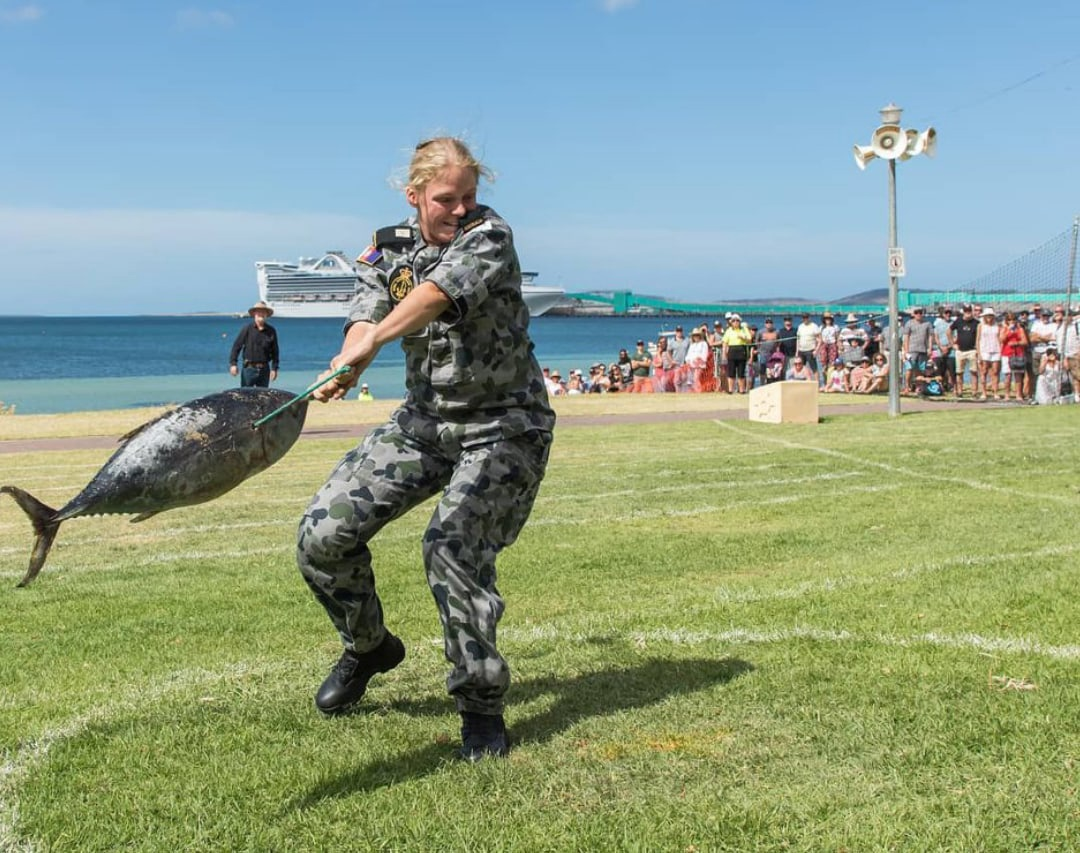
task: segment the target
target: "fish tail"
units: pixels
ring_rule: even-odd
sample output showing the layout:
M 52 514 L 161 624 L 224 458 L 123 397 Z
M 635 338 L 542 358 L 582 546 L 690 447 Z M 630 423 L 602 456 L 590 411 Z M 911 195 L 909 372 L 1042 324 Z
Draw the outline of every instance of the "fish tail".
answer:
M 9 494 L 29 517 L 36 535 L 28 569 L 24 577 L 16 586 L 25 588 L 33 581 L 43 566 L 50 550 L 61 522 L 54 520 L 57 514 L 56 510 L 43 503 L 25 491 L 12 486 L 1 486 L 0 493 Z

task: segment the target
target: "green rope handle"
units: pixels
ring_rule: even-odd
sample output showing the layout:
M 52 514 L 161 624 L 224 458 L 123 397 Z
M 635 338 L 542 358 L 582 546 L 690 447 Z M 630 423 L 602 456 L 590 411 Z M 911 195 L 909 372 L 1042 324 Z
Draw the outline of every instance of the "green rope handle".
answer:
M 307 398 L 317 389 L 340 376 L 353 370 L 352 365 L 343 365 L 325 378 L 312 384 L 306 389 L 291 400 L 253 423 L 253 428 L 257 428 L 298 402 Z

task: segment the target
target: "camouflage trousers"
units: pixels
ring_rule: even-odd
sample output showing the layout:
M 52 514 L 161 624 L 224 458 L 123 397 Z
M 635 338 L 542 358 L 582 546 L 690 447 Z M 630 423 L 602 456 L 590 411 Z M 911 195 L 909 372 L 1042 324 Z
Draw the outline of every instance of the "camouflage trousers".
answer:
M 376 591 L 369 542 L 383 526 L 440 491 L 441 496 L 421 541 L 427 579 L 442 621 L 445 656 L 453 667 L 446 684 L 460 711 L 500 714 L 510 678 L 509 666 L 496 649 L 496 627 L 505 605 L 496 588 L 496 557 L 500 550 L 514 542 L 528 517 L 546 468 L 552 434 L 538 431 L 477 446 L 461 447 L 453 431 L 426 418 L 400 417 L 370 433 L 358 447 L 346 455 L 308 506 L 299 526 L 297 559 L 301 574 L 332 620 L 346 648 L 362 653 L 376 647 L 385 636 L 382 606 Z

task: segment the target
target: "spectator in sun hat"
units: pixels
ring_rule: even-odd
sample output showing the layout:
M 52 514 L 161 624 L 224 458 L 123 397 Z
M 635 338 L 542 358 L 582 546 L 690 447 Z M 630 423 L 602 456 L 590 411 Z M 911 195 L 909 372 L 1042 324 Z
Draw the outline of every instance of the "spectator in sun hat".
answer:
M 562 396 L 567 392 L 562 380 L 561 372 L 557 369 L 553 369 L 545 379 L 547 390 L 550 395 Z
M 1001 353 L 1000 328 L 996 322 L 996 312 L 991 306 L 985 306 L 980 313 L 980 323 L 977 331 L 976 348 L 978 352 L 982 390 L 981 399 L 985 400 L 992 396 L 998 396 L 998 383 L 1001 365 Z
M 822 313 L 822 324 L 820 330 L 820 341 L 821 365 L 830 367 L 839 356 L 839 328 L 834 321 L 834 316 L 830 310 Z
M 267 319 L 274 314 L 272 307 L 260 301 L 247 310 L 252 322 L 244 326 L 234 341 L 229 358 L 229 371 L 232 376 L 241 375 L 241 387 L 266 387 L 277 378 L 279 366 L 279 346 L 277 333 L 274 327 L 268 324 Z M 242 370 L 237 366 L 242 352 L 243 359 Z
M 867 336 L 865 331 L 858 326 L 858 319 L 854 313 L 849 313 L 845 320 L 845 327 L 839 331 L 839 354 L 846 365 L 854 365 L 859 363 L 867 345 Z
M 1033 402 L 1040 405 L 1047 405 L 1060 403 L 1062 399 L 1062 383 L 1065 373 L 1065 369 L 1061 362 L 1056 345 L 1050 345 L 1046 349 L 1037 367 L 1037 377 Z

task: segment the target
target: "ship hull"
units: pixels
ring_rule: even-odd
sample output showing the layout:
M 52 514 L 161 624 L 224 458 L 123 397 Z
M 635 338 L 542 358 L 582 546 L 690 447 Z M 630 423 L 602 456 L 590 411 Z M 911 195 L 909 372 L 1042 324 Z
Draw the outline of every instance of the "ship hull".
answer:
M 276 262 L 256 262 L 260 300 L 272 308 L 276 317 L 319 318 L 345 318 L 355 289 L 356 274 L 308 272 L 293 265 Z M 522 295 L 532 317 L 541 316 L 557 304 L 566 294 L 562 288 L 538 286 L 526 283 L 522 285 Z M 534 272 L 523 276 L 529 282 L 535 277 Z

